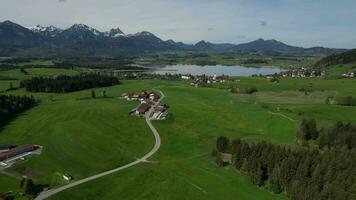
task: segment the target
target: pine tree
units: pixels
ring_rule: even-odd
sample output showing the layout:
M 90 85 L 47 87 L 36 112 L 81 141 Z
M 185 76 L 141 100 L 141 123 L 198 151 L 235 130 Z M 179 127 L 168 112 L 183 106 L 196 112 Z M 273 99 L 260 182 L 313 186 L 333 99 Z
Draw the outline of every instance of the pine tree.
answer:
M 22 178 L 20 182 L 20 188 L 23 189 L 25 185 L 26 179 L 24 178 Z
M 93 99 L 96 98 L 96 95 L 94 90 L 91 91 L 91 96 Z
M 27 179 L 25 186 L 25 193 L 29 195 L 34 195 L 36 194 L 35 190 L 35 186 L 32 180 L 33 179 Z
M 317 139 L 319 134 L 317 128 L 315 119 L 310 119 L 308 123 L 308 138 L 315 140 Z
M 228 151 L 230 142 L 228 138 L 223 136 L 219 136 L 221 137 L 218 137 L 216 145 L 217 150 L 220 152 L 224 153 Z
M 283 190 L 283 188 L 280 182 L 280 169 L 278 166 L 274 168 L 270 176 L 269 177 L 269 187 L 273 192 L 278 194 L 282 192 Z

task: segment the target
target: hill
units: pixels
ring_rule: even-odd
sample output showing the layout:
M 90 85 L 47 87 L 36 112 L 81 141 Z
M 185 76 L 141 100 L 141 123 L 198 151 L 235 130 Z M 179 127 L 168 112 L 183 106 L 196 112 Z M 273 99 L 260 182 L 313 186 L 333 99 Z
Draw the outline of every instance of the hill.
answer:
M 353 50 L 350 50 L 340 54 L 334 54 L 324 58 L 317 62 L 314 66 L 320 68 L 322 68 L 334 65 L 345 64 L 351 64 L 356 63 L 356 49 L 351 49 Z
M 150 32 L 144 31 L 134 34 L 126 34 L 119 28 L 115 28 L 105 32 L 100 31 L 84 24 L 75 24 L 68 28 L 63 30 L 54 26 L 45 27 L 38 25 L 29 29 L 10 21 L 0 22 L 0 56 L 48 56 L 52 55 L 59 56 L 114 56 L 126 54 L 140 54 L 148 52 L 183 51 L 208 52 L 219 52 L 256 53 L 268 55 L 326 56 L 335 53 L 339 53 L 345 51 L 342 49 L 336 49 L 320 47 L 309 48 L 295 47 L 273 39 L 269 40 L 260 39 L 250 42 L 242 44 L 232 44 L 226 43 L 216 44 L 203 40 L 193 45 L 171 40 L 165 41 Z

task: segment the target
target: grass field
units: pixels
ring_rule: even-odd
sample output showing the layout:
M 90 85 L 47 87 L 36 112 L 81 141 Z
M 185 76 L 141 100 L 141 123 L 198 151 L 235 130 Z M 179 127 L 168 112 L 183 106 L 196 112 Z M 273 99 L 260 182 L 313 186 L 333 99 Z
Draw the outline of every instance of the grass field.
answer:
M 84 100 L 76 101 L 73 94 L 56 97 L 54 102 L 44 102 L 20 116 L 3 129 L 0 136 L 2 142 L 12 144 L 25 144 L 30 143 L 40 145 L 44 147 L 42 155 L 34 157 L 29 160 L 14 166 L 10 171 L 19 172 L 34 178 L 39 182 L 47 183 L 51 185 L 63 184 L 61 174 L 68 173 L 78 179 L 82 178 L 95 173 L 121 165 L 135 159 L 134 157 L 142 155 L 147 151 L 152 144 L 151 140 L 153 138 L 148 131 L 144 121 L 136 118 L 129 117 L 128 112 L 134 105 L 121 103 L 116 99 Z
M 356 72 L 356 64 L 345 64 L 343 65 L 336 65 L 327 67 L 326 71 L 329 76 L 335 76 L 340 75 L 347 72 L 352 71 Z
M 7 71 L 1 71 L 0 74 L 1 76 L 5 76 L 20 80 L 26 79 L 38 76 L 46 76 L 65 75 L 74 75 L 78 74 L 78 72 L 73 70 L 66 69 L 52 68 L 27 68 L 25 69 L 27 73 L 28 74 L 24 74 L 20 72 L 20 69 L 15 69 Z
M 195 88 L 183 81 L 161 81 L 157 80 L 135 81 L 124 81 L 122 85 L 105 88 L 109 95 L 117 96 L 124 92 L 132 92 L 150 88 L 162 89 L 166 96 L 164 102 L 170 106 L 169 116 L 166 121 L 154 122 L 162 137 L 162 146 L 152 159 L 159 162 L 152 164 L 141 164 L 118 173 L 79 186 L 55 195 L 52 199 L 131 199 L 286 199 L 284 195 L 275 195 L 264 189 L 256 187 L 245 176 L 238 174 L 232 167 L 218 168 L 210 154 L 217 136 L 223 135 L 233 138 L 242 138 L 248 140 L 258 140 L 263 139 L 273 142 L 294 145 L 294 136 L 296 128 L 303 117 L 315 117 L 321 125 L 326 125 L 340 120 L 355 122 L 356 108 L 324 104 L 325 97 L 331 94 L 336 96 L 355 95 L 354 85 L 356 81 L 351 79 L 329 80 L 317 79 L 281 79 L 279 84 L 269 82 L 263 78 L 239 78 L 240 81 L 215 85 L 210 88 Z M 115 98 L 77 101 L 74 98 L 89 96 L 90 90 L 65 94 L 33 94 L 42 101 L 38 106 L 24 113 L 1 130 L 0 139 L 1 143 L 36 143 L 44 146 L 43 154 L 15 166 L 11 171 L 19 171 L 34 177 L 36 181 L 53 185 L 63 184 L 59 174 L 70 173 L 77 179 L 127 163 L 144 154 L 153 144 L 153 137 L 143 119 L 128 116 L 127 112 L 136 106 L 137 102 L 128 102 Z M 239 95 L 226 92 L 231 84 L 240 87 L 257 87 L 259 91 L 252 95 Z M 313 85 L 313 93 L 306 95 L 298 91 L 302 87 Z M 21 89 L 11 92 L 15 94 L 29 94 Z M 10 189 L 0 185 L 0 192 Z M 47 101 L 50 95 L 54 96 L 54 102 Z M 96 89 L 97 94 L 104 89 Z
M 20 184 L 21 183 L 17 180 L 13 178 L 8 177 L 4 175 L 0 174 L 0 190 L 1 188 L 0 193 L 2 190 L 2 192 L 6 191 L 17 190 Z

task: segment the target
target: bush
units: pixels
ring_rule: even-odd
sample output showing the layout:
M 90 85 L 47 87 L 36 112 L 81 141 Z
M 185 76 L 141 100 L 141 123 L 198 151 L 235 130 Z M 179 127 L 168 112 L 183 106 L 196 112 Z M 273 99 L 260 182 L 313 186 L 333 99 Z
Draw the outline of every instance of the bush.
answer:
M 348 97 L 344 97 L 340 98 L 338 102 L 339 102 L 339 105 L 346 106 L 355 106 L 356 104 L 356 98 L 352 96 L 346 96 Z
M 256 87 L 252 87 L 250 88 L 245 88 L 241 89 L 237 88 L 231 88 L 230 91 L 231 93 L 244 94 L 252 94 L 258 91 Z

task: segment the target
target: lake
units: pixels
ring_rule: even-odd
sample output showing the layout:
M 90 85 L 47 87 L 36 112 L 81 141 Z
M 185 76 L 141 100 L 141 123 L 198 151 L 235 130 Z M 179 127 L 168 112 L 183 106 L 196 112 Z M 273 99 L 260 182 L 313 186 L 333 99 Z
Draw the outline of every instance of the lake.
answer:
M 188 65 L 178 64 L 176 65 L 168 65 L 152 69 L 149 73 L 160 74 L 164 74 L 168 73 L 173 74 L 182 74 L 203 75 L 201 74 L 210 75 L 214 75 L 214 74 L 218 75 L 241 76 L 250 76 L 255 74 L 260 75 L 258 74 L 267 75 L 281 72 L 286 70 L 278 67 L 247 67 L 235 65 L 236 66 L 213 65 L 204 66 L 194 65 Z

